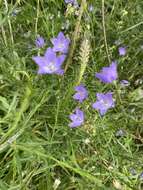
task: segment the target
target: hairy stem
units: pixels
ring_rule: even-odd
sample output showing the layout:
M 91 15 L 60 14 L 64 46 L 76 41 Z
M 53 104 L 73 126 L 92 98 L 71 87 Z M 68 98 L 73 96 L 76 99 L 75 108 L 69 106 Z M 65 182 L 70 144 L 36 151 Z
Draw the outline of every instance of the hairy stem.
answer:
M 68 68 L 72 61 L 72 59 L 76 45 L 76 41 L 77 41 L 79 35 L 79 31 L 81 20 L 84 10 L 86 4 L 86 0 L 82 0 L 80 9 L 79 14 L 79 16 L 76 24 L 74 33 L 73 34 L 71 46 L 70 52 L 67 60 L 67 63 L 64 70 L 66 71 L 64 72 L 66 72 Z

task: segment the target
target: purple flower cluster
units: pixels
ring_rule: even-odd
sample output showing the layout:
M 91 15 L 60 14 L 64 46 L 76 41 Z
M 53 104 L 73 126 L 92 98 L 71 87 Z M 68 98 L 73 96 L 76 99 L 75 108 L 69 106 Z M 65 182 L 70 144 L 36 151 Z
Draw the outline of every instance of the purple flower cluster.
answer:
M 97 98 L 97 101 L 91 106 L 95 109 L 99 111 L 101 115 L 103 115 L 109 110 L 107 109 L 113 108 L 115 107 L 115 103 L 112 95 L 114 94 L 112 92 L 108 92 L 106 93 L 98 93 L 96 94 Z M 106 83 L 111 83 L 116 80 L 117 80 L 118 76 L 117 69 L 117 64 L 116 62 L 112 62 L 110 66 L 108 67 L 103 67 L 100 73 L 98 73 L 95 75 L 101 82 Z
M 113 94 L 112 92 L 109 92 L 105 93 L 98 93 L 96 94 L 97 98 L 97 101 L 91 106 L 98 111 L 99 111 L 101 116 L 105 115 L 108 110 L 108 109 L 116 107 L 115 106 L 115 102 L 113 98 Z M 101 82 L 106 83 L 111 83 L 116 80 L 117 80 L 118 76 L 117 70 L 117 66 L 116 62 L 112 62 L 112 64 L 108 67 L 103 67 L 101 71 L 102 72 L 95 74 L 96 78 L 100 79 Z M 75 112 L 75 113 L 70 115 L 70 119 L 73 121 L 68 125 L 71 127 L 76 127 L 81 126 L 84 122 L 84 112 L 77 108 Z M 84 86 L 82 85 L 78 85 L 80 86 L 76 86 L 75 89 L 76 92 L 73 97 L 76 100 L 81 103 L 88 97 L 88 92 Z
M 46 52 L 45 52 L 44 56 L 35 56 L 33 57 L 33 61 L 39 66 L 38 73 L 39 74 L 55 74 L 62 75 L 64 74 L 64 70 L 62 69 L 62 65 L 66 58 L 66 54 L 68 53 L 70 43 L 70 39 L 65 37 L 63 33 L 59 32 L 58 36 L 51 39 L 51 42 L 53 46 L 53 48 L 47 48 Z M 102 93 L 97 93 L 96 96 L 97 101 L 92 104 L 92 108 L 98 111 L 100 111 L 99 112 L 101 116 L 105 115 L 108 110 L 115 107 L 115 102 L 113 98 L 113 92 L 108 91 L 110 92 Z M 112 83 L 118 79 L 117 64 L 116 62 L 112 62 L 108 67 L 103 67 L 101 71 L 101 72 L 95 74 L 95 77 L 99 79 L 102 82 L 107 84 L 111 84 Z M 74 112 L 75 113 L 70 114 L 69 119 L 70 117 L 71 123 L 68 125 L 72 128 L 78 127 L 84 124 L 84 120 L 85 116 L 83 111 L 79 108 L 76 108 Z M 86 88 L 83 84 L 74 87 L 75 93 L 72 98 L 80 103 L 81 103 L 85 100 L 86 100 L 88 96 L 88 92 Z M 43 48 L 45 44 L 45 40 L 40 36 L 36 38 L 35 44 L 37 48 Z M 119 47 L 118 51 L 120 56 L 124 56 L 126 53 L 126 48 L 124 47 Z M 126 80 L 122 80 L 120 83 L 121 86 L 124 87 L 129 85 L 129 82 Z M 78 1 L 74 0 L 65 0 L 66 3 L 70 3 L 73 4 Z
M 70 114 L 70 118 L 72 122 L 68 125 L 73 128 L 73 127 L 77 127 L 81 126 L 84 122 L 84 112 L 78 108 L 76 109 L 74 114 Z M 81 103 L 86 99 L 87 99 L 88 95 L 88 92 L 84 86 L 84 85 L 81 84 L 81 85 L 76 86 L 75 89 L 76 93 L 75 94 L 73 97 L 74 99 Z
M 53 48 L 47 48 L 46 52 L 45 52 L 44 56 L 35 56 L 32 58 L 35 63 L 39 66 L 38 73 L 39 74 L 53 74 L 62 75 L 64 74 L 64 70 L 62 69 L 62 65 L 65 60 L 66 56 L 66 55 L 68 52 L 70 41 L 68 37 L 67 39 L 61 31 L 56 38 L 51 39 L 52 45 L 53 43 Z M 45 44 L 44 40 L 42 37 L 38 37 L 35 42 L 36 46 L 39 48 L 43 47 Z

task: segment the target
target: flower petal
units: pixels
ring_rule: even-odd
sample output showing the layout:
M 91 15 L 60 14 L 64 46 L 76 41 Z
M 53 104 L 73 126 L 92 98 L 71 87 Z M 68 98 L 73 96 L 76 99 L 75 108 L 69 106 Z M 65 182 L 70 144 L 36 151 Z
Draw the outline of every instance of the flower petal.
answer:
M 45 58 L 40 56 L 36 56 L 32 57 L 32 59 L 37 65 L 41 66 L 45 65 Z

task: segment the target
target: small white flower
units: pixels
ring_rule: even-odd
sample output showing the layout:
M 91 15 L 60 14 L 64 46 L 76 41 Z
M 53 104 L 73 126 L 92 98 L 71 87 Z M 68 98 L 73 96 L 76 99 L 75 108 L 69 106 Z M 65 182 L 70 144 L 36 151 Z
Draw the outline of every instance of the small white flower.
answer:
M 88 145 L 90 143 L 90 139 L 88 138 L 87 137 L 84 141 L 84 143 Z
M 113 186 L 118 190 L 122 190 L 123 189 L 122 186 L 119 181 L 115 180 L 113 180 Z
M 55 181 L 53 185 L 53 189 L 56 190 L 59 186 L 61 182 L 60 179 L 55 179 Z

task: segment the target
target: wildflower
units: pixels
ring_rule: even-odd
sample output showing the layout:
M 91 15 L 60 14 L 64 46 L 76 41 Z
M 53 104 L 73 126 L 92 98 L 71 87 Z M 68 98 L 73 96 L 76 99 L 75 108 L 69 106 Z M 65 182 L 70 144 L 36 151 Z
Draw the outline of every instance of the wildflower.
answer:
M 139 178 L 142 182 L 143 180 L 143 172 L 139 175 Z
M 78 7 L 78 3 L 77 0 L 65 0 L 65 3 L 75 5 L 73 6 Z
M 119 55 L 122 56 L 124 56 L 126 53 L 126 48 L 124 47 L 119 47 L 118 52 L 119 50 Z
M 93 12 L 94 8 L 93 5 L 90 5 L 88 8 L 89 11 L 92 12 Z
M 84 142 L 86 145 L 90 144 L 90 139 L 88 138 L 87 137 L 84 141 Z
M 115 136 L 118 137 L 122 137 L 126 135 L 125 131 L 124 131 L 121 129 L 120 129 L 116 132 Z
M 53 189 L 56 190 L 58 188 L 61 183 L 60 179 L 55 179 L 53 186 Z
M 115 179 L 113 181 L 113 186 L 118 190 L 122 190 L 123 188 L 120 182 L 121 181 L 119 181 Z
M 64 24 L 63 22 L 62 29 L 63 30 L 68 30 L 70 26 L 70 21 L 68 20 L 66 20 Z
M 108 67 L 103 67 L 102 71 L 101 72 L 96 74 L 95 76 L 103 82 L 106 83 L 111 83 L 115 80 L 116 80 L 118 76 L 117 71 L 117 66 L 116 62 L 112 62 L 112 64 Z
M 56 52 L 60 52 L 66 54 L 68 51 L 70 42 L 69 38 L 66 38 L 63 33 L 64 32 L 60 32 L 56 38 L 51 39 L 51 41 L 54 47 L 53 46 L 53 51 Z
M 124 80 L 120 81 L 120 83 L 121 87 L 125 87 L 130 85 L 129 81 L 125 80 Z
M 35 43 L 35 44 L 37 48 L 41 48 L 45 45 L 45 41 L 44 38 L 39 36 L 39 37 L 36 38 Z
M 57 56 L 55 52 L 51 49 L 53 48 L 48 48 L 44 56 L 43 57 L 41 56 L 37 56 L 33 57 L 33 59 L 35 62 L 39 67 L 38 74 L 54 74 L 63 75 L 64 72 L 62 68 L 61 70 L 62 63 L 63 63 L 65 59 L 65 55 L 63 55 Z
M 14 17 L 18 15 L 21 11 L 21 8 L 16 8 L 18 9 L 14 9 L 11 14 L 13 15 L 11 16 L 15 16 Z
M 130 172 L 133 176 L 137 174 L 136 170 L 134 168 L 130 168 Z
M 75 2 L 75 0 L 65 0 L 65 3 L 68 3 L 66 4 L 70 3 L 71 4 Z
M 73 121 L 68 125 L 72 128 L 81 126 L 84 122 L 84 112 L 82 111 L 78 108 L 76 109 L 74 114 L 70 114 L 70 119 Z
M 118 46 L 122 43 L 121 42 L 120 40 L 117 40 L 113 43 Z
M 97 93 L 97 100 L 92 106 L 93 108 L 101 112 L 99 113 L 102 115 L 104 115 L 107 111 L 109 109 L 115 107 L 114 101 L 112 95 L 112 94 L 113 93 L 109 92 L 105 94 L 101 93 Z
M 78 102 L 82 102 L 87 98 L 88 94 L 87 90 L 86 89 L 83 85 L 80 85 L 75 87 L 75 91 L 77 91 L 75 95 L 73 97 L 74 99 L 80 101 Z

